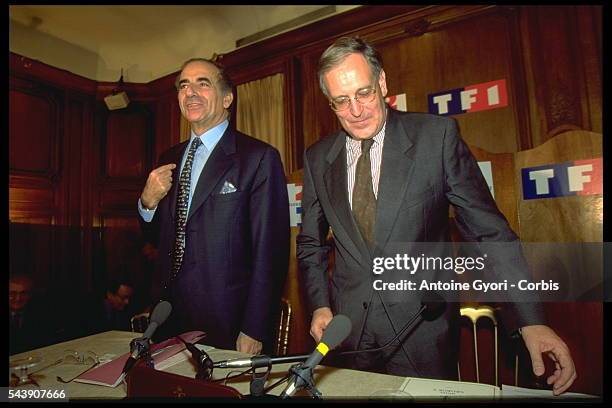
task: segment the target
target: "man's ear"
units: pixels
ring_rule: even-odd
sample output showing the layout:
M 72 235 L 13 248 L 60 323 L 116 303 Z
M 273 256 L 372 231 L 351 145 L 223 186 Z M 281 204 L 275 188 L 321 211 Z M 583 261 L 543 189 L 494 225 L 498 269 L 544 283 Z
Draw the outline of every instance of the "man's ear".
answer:
M 386 97 L 388 90 L 387 91 L 386 77 L 385 73 L 383 69 L 382 68 L 379 74 L 379 79 L 378 79 L 380 90 L 381 88 L 381 93 L 383 98 Z
M 233 101 L 233 94 L 232 92 L 228 92 L 223 98 L 223 105 L 225 109 L 229 109 Z

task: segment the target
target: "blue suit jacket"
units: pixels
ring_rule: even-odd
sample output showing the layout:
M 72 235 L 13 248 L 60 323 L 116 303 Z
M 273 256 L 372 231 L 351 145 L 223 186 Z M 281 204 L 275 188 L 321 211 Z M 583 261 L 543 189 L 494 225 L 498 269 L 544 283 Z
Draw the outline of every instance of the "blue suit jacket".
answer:
M 169 321 L 161 327 L 160 338 L 190 330 L 203 330 L 208 334 L 203 342 L 214 346 L 234 349 L 237 336 L 240 331 L 264 343 L 265 348 L 270 348 L 276 324 L 281 292 L 284 285 L 288 264 L 289 242 L 289 214 L 286 181 L 278 151 L 270 145 L 234 130 L 230 125 L 213 150 L 197 182 L 186 225 L 186 248 L 181 271 L 166 293 L 173 307 Z M 160 201 L 151 225 L 145 225 L 146 229 L 158 232 L 159 264 L 157 282 L 162 286 L 171 271 L 175 226 L 174 221 L 181 159 L 188 143 L 184 142 L 171 148 L 161 156 L 159 165 L 175 163 L 172 188 L 164 199 Z M 226 181 L 235 186 L 236 192 L 220 194 Z

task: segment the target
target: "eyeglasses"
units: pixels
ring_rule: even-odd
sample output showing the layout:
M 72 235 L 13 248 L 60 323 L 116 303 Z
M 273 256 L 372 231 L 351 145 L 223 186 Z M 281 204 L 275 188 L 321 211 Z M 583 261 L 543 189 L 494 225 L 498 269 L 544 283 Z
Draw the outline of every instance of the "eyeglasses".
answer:
M 87 369 L 79 373 L 79 374 L 68 380 L 66 380 L 59 376 L 56 377 L 57 381 L 64 383 L 70 383 L 81 375 L 87 372 L 97 366 L 100 362 L 98 356 L 93 351 L 80 352 L 73 350 L 68 350 L 64 352 L 64 356 L 61 361 L 67 364 L 90 365 Z
M 96 353 L 92 351 L 81 352 L 73 350 L 66 350 L 64 353 L 63 362 L 67 364 L 74 364 L 89 365 L 98 362 L 98 357 Z
M 332 110 L 336 111 L 336 112 L 345 110 L 349 108 L 351 104 L 351 100 L 353 99 L 362 105 L 372 102 L 375 98 L 376 91 L 375 87 L 369 87 L 367 88 L 363 88 L 357 91 L 354 97 L 355 98 L 351 98 L 347 96 L 341 96 L 330 100 L 329 104 Z

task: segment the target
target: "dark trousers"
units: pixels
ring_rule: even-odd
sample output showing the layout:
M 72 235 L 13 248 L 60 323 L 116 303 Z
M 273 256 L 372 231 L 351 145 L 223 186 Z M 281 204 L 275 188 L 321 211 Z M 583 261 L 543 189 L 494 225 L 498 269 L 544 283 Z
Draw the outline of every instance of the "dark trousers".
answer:
M 409 330 L 383 350 L 377 352 L 361 353 L 354 356 L 352 363 L 352 368 L 365 371 L 371 371 L 394 375 L 415 377 L 421 375 L 409 359 L 405 344 L 408 339 L 410 334 Z M 388 315 L 386 309 L 393 306 L 384 306 L 378 295 L 375 293 L 368 307 L 368 313 L 358 349 L 365 350 L 377 348 L 387 344 L 404 326 L 395 327 Z

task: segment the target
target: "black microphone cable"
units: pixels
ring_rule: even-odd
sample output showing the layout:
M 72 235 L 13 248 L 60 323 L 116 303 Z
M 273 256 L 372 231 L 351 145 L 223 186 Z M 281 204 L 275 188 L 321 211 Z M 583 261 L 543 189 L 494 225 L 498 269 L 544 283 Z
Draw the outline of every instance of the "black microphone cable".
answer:
M 427 305 L 423 304 L 419 310 L 395 336 L 382 346 L 372 349 L 360 350 L 346 351 L 337 353 L 333 353 L 333 355 L 340 356 L 344 356 L 362 353 L 373 352 L 380 351 L 388 347 L 395 341 L 399 339 L 412 325 L 419 318 L 423 319 L 422 312 L 427 309 Z

